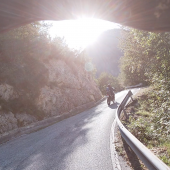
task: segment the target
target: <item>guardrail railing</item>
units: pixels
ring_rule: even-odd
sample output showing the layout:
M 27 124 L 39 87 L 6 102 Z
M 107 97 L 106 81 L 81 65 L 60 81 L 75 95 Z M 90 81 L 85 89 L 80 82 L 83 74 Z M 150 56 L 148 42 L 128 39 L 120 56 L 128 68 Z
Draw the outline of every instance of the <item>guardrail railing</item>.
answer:
M 146 147 L 134 136 L 125 128 L 119 119 L 119 117 L 127 102 L 132 95 L 133 95 L 131 91 L 129 91 L 125 97 L 124 99 L 119 106 L 117 110 L 116 119 L 118 126 L 122 136 L 125 140 L 127 143 L 135 153 L 138 157 L 145 165 L 149 170 L 170 170 L 170 168 L 165 164 L 156 156 Z
M 124 87 L 126 88 L 124 89 L 128 89 L 140 87 L 144 84 L 140 83 L 139 84 L 131 86 Z

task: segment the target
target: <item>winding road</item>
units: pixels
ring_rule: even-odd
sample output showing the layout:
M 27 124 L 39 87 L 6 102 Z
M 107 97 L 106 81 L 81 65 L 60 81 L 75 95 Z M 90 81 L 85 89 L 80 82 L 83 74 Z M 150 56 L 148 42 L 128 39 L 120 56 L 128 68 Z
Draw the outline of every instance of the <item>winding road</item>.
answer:
M 102 102 L 97 106 L 83 112 L 77 115 L 52 125 L 36 132 L 29 134 L 27 134 L 11 140 L 10 141 L 0 145 L 0 170 L 112 170 L 113 168 L 111 156 L 110 145 L 110 140 L 111 126 L 114 120 L 117 107 L 126 95 L 128 91 L 126 90 L 116 94 L 116 103 L 108 107 L 106 103 L 106 100 Z

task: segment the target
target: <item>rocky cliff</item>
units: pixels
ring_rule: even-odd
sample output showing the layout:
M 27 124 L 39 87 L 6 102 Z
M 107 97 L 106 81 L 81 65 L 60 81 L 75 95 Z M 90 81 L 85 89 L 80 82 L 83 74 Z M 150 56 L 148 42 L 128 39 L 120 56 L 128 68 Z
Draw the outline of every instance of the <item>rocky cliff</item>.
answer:
M 100 91 L 96 85 L 90 73 L 85 70 L 82 64 L 71 62 L 66 62 L 65 60 L 54 58 L 50 58 L 42 62 L 42 60 L 40 63 L 45 71 L 45 73 L 42 72 L 32 81 L 33 76 L 27 79 L 30 84 L 30 80 L 32 85 L 28 85 L 31 87 L 32 91 L 27 86 L 26 80 L 23 85 L 23 82 L 21 88 L 15 84 L 9 83 L 12 81 L 1 81 L 0 88 L 0 135 L 5 134 L 4 133 L 22 126 L 25 126 L 31 123 L 53 116 L 60 115 L 66 112 L 73 110 L 78 106 L 94 101 L 101 100 L 102 96 Z M 21 74 L 16 74 L 19 76 L 24 76 Z M 36 85 L 38 81 L 39 85 L 37 87 Z M 22 69 L 23 72 L 27 69 Z M 20 78 L 16 77 L 15 80 Z M 42 76 L 44 80 L 42 82 Z M 13 73 L 11 71 L 10 75 Z

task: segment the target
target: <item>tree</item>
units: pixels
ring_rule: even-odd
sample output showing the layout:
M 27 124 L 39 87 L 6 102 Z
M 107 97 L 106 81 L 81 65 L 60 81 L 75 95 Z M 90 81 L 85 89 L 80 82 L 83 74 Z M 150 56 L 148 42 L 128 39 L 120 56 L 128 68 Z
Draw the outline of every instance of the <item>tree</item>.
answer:
M 145 41 L 145 38 L 147 38 L 148 34 L 147 32 L 144 32 L 133 29 L 123 29 L 122 33 L 122 37 L 121 37 L 119 46 L 122 50 L 124 54 L 124 55 L 121 59 L 120 64 L 121 74 L 120 76 L 122 81 L 125 87 L 126 86 L 135 85 L 141 83 L 146 83 L 146 76 L 145 74 L 146 66 L 148 63 L 148 58 L 145 51 L 146 47 L 141 44 Z
M 169 99 L 170 85 L 170 33 L 154 33 L 132 29 L 125 29 L 124 31 L 125 33 L 121 41 L 120 46 L 124 52 L 124 56 L 121 63 L 122 73 L 121 72 L 122 78 L 124 75 L 124 82 L 130 85 L 139 82 L 140 79 L 145 82 L 146 81 L 150 83 L 154 87 L 152 91 L 148 94 L 148 98 L 147 103 L 151 106 L 147 109 L 156 114 L 152 118 L 152 122 L 154 122 L 154 131 L 160 135 L 164 136 L 166 141 L 169 137 L 169 128 L 168 128 L 170 117 L 169 111 L 170 105 Z
M 106 88 L 109 83 L 112 87 L 114 87 L 116 91 L 118 91 L 122 88 L 121 87 L 117 78 L 106 72 L 102 72 L 99 77 L 98 80 L 99 89 L 101 90 L 102 94 L 105 94 L 106 96 Z
M 27 25 L 14 30 L 0 36 L 0 81 L 1 83 L 5 82 L 12 85 L 13 86 L 20 91 L 22 89 L 31 92 L 33 88 L 37 88 L 42 84 L 44 77 L 43 79 L 42 73 L 46 75 L 46 68 L 39 61 L 41 57 L 41 56 L 46 54 L 45 51 L 48 51 L 48 40 L 46 31 L 42 31 L 42 27 L 40 23 L 33 23 L 28 25 Z M 37 93 L 33 92 L 32 95 L 36 94 Z M 37 79 L 42 80 L 40 81 L 36 81 Z

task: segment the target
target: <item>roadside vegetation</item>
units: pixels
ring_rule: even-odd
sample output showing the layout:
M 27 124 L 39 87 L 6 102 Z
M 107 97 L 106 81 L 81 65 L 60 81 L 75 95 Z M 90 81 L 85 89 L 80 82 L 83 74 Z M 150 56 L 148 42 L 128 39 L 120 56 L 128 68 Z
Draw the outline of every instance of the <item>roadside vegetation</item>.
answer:
M 121 118 L 123 123 L 133 135 L 137 138 L 165 163 L 169 166 L 170 166 L 170 142 L 169 144 L 170 139 L 169 135 L 166 133 L 169 129 L 168 130 L 169 126 L 164 125 L 163 127 L 161 123 L 159 115 L 155 113 L 155 111 L 149 107 L 153 99 L 151 99 L 152 97 L 152 93 L 153 89 L 150 87 L 142 89 L 141 89 L 139 93 L 135 97 L 134 95 L 134 100 L 127 106 L 125 110 L 126 114 L 123 114 Z
M 170 103 L 169 99 L 170 95 L 170 33 L 154 33 L 132 29 L 127 28 L 123 30 L 122 37 L 120 43 L 120 47 L 123 51 L 124 55 L 121 61 L 121 79 L 123 84 L 127 86 L 134 85 L 140 83 L 150 86 L 150 90 L 144 92 L 136 101 L 135 106 L 131 108 L 128 127 L 131 132 L 144 144 L 149 148 L 155 152 L 166 164 L 170 166 Z
M 112 87 L 114 87 L 115 91 L 116 92 L 117 92 L 123 89 L 124 88 L 120 85 L 119 80 L 118 78 L 106 72 L 102 72 L 98 78 L 97 77 L 97 81 L 99 88 L 104 96 L 105 94 L 106 96 L 106 88 L 109 83 Z

